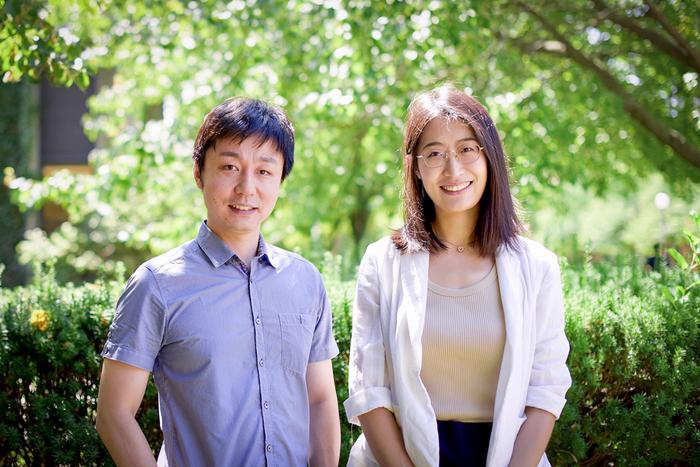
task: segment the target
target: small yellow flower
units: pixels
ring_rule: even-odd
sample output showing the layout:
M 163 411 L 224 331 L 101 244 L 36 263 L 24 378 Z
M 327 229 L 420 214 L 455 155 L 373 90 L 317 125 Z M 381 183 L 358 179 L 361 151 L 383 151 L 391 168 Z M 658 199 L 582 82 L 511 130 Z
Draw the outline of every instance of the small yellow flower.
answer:
M 109 327 L 110 323 L 111 325 L 111 320 L 105 315 L 104 314 L 100 316 L 100 324 L 104 327 Z
M 9 186 L 12 181 L 16 178 L 14 169 L 11 167 L 5 167 L 3 171 L 3 182 L 5 186 Z
M 49 313 L 42 309 L 38 309 L 32 311 L 30 318 L 30 324 L 40 331 L 43 332 L 47 330 L 49 325 Z

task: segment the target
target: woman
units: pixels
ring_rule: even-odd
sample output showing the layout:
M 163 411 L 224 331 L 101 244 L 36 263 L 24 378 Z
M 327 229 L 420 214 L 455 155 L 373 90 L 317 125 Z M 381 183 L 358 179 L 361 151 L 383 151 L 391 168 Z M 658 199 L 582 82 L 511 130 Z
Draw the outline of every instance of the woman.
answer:
M 564 332 L 562 293 L 556 256 L 538 244 L 517 235 L 521 229 L 509 189 L 507 163 L 496 127 L 484 108 L 475 99 L 448 85 L 417 96 L 409 107 L 403 146 L 405 227 L 368 247 L 360 266 L 354 310 L 350 363 L 350 395 L 344 406 L 351 422 L 362 426 L 363 434 L 353 446 L 348 465 L 453 465 L 522 466 L 549 465 L 544 452 L 556 419 L 562 410 L 571 380 L 565 363 L 569 347 Z

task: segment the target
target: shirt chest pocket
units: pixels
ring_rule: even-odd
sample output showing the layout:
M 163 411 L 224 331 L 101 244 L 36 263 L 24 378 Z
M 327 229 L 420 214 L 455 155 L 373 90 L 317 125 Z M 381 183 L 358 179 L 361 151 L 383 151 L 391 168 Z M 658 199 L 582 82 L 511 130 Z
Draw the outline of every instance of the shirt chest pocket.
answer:
M 293 313 L 278 314 L 279 318 L 281 337 L 281 361 L 284 369 L 293 373 L 304 376 L 308 362 L 315 324 L 314 316 L 310 315 Z

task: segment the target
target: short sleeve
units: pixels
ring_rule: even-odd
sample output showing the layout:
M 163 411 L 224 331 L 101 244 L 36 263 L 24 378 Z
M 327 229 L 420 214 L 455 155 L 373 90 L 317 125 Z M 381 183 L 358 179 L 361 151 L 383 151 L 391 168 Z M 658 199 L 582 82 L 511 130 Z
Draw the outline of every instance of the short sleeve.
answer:
M 334 337 L 332 325 L 332 312 L 325 288 L 319 273 L 317 271 L 319 288 L 318 292 L 317 317 L 309 357 L 309 363 L 321 361 L 330 359 L 338 355 L 339 351 Z
M 165 325 L 165 305 L 155 277 L 152 271 L 144 266 L 140 266 L 130 278 L 123 293 L 117 303 L 114 318 L 109 330 L 106 343 L 101 355 L 106 358 L 118 361 L 152 372 L 156 358 L 160 350 L 163 340 Z

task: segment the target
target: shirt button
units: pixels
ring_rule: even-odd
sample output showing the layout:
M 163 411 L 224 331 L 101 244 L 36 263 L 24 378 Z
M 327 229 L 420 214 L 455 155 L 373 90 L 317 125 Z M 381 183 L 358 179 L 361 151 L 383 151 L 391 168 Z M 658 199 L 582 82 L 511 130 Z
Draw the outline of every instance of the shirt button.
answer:
M 265 401 L 264 403 L 264 407 L 265 409 L 269 409 L 269 405 L 268 401 Z
M 259 361 L 259 366 L 262 366 L 260 367 L 264 366 L 264 361 L 265 360 L 261 359 Z
M 272 452 L 272 445 L 270 444 L 268 444 L 266 448 L 267 452 Z
M 255 322 L 258 326 L 259 325 L 261 324 L 261 320 L 260 317 L 256 317 Z

